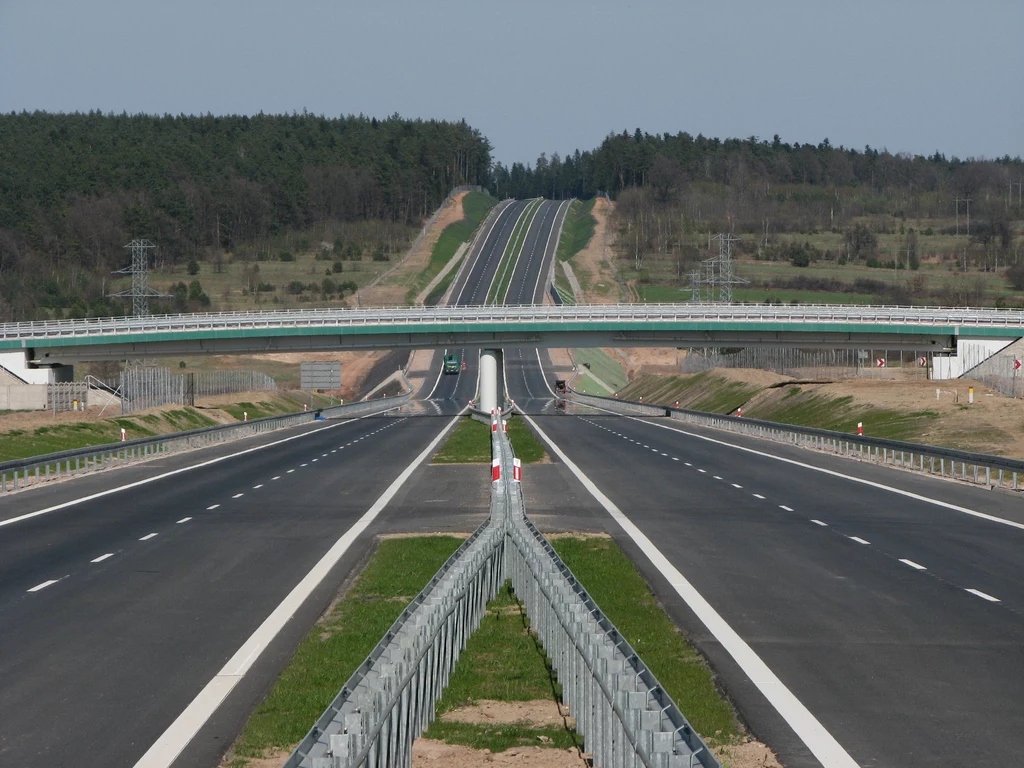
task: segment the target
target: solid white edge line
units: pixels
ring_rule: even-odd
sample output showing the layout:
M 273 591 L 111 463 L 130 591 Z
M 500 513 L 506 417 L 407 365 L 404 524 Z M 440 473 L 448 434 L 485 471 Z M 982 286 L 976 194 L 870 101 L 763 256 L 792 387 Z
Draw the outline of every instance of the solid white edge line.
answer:
M 926 567 L 908 559 L 900 558 L 899 562 L 903 563 L 917 570 L 927 570 Z
M 383 411 L 365 416 L 349 419 L 295 435 L 272 442 L 163 473 L 155 476 L 112 488 L 29 513 L 0 521 L 0 527 L 8 525 L 73 506 L 125 490 L 137 487 L 186 472 L 212 465 L 217 463 L 312 435 L 324 430 L 339 427 L 366 418 L 370 415 L 379 415 L 388 411 Z
M 998 598 L 992 596 L 979 590 L 971 588 L 967 588 L 966 591 L 979 597 L 985 600 L 992 602 L 1001 602 Z
M 385 507 L 419 466 L 431 453 L 461 417 L 464 411 L 460 411 L 392 483 L 362 517 L 343 534 L 252 634 L 224 666 L 136 763 L 134 768 L 168 768 L 218 708 L 259 657 L 346 552 Z
M 673 431 L 691 437 L 807 469 L 875 488 L 978 518 L 1023 530 L 1024 524 L 971 509 L 873 481 L 824 468 L 739 445 L 662 424 L 658 424 L 635 417 L 624 417 L 650 426 Z
M 650 540 L 568 457 L 539 427 L 534 420 L 524 414 L 525 418 L 559 458 L 638 546 L 745 673 L 819 761 L 828 768 L 860 768 L 854 760 L 838 742 L 782 682 L 751 648 Z
M 106 553 L 91 560 L 90 563 L 99 563 L 113 556 L 115 553 Z
M 32 593 L 40 591 L 60 581 L 56 579 L 51 579 L 35 586 L 27 590 L 27 592 Z

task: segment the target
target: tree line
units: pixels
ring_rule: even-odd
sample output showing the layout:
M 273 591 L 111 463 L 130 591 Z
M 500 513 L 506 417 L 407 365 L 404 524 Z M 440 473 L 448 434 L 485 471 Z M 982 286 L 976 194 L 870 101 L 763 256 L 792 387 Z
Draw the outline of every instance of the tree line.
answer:
M 378 221 L 415 224 L 437 207 L 454 185 L 488 183 L 491 164 L 489 141 L 464 121 L 452 122 L 354 116 L 331 118 L 309 114 L 238 116 L 19 113 L 0 114 L 0 320 L 31 319 L 73 304 L 88 314 L 110 314 L 119 308 L 103 298 L 105 276 L 127 262 L 122 246 L 134 237 L 146 237 L 159 244 L 158 259 L 175 263 L 243 247 L 269 248 L 271 239 L 284 232 L 314 229 L 328 222 Z

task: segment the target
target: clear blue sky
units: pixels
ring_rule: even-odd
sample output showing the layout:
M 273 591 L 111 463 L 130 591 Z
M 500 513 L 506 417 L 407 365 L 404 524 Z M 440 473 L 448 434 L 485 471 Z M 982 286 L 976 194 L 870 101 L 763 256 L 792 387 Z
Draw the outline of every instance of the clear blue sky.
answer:
M 465 119 L 491 139 L 498 160 L 533 162 L 539 153 L 594 148 L 610 131 L 688 132 L 720 137 L 781 136 L 785 141 L 820 142 L 927 154 L 937 150 L 962 157 L 1024 155 L 1024 0 L 922 0 L 653 2 L 440 0 L 355 2 L 235 0 L 0 0 L 0 111 L 25 110 L 178 113 L 274 113 L 307 110 L 315 113 Z

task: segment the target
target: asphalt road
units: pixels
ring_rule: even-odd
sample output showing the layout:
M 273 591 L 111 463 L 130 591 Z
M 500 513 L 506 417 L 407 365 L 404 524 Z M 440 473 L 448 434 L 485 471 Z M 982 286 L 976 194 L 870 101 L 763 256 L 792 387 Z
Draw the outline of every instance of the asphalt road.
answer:
M 664 554 L 861 766 L 1014 765 L 1024 746 L 1024 559 L 1024 530 L 988 521 L 891 491 L 891 487 L 1018 521 L 1023 518 L 1019 498 L 709 431 L 676 424 L 673 431 L 639 420 L 601 415 L 538 416 L 537 423 Z M 774 747 L 789 768 L 820 765 L 636 544 L 616 526 L 612 528 L 668 608 L 710 660 L 755 733 Z M 771 454 L 878 484 L 872 485 L 775 459 Z M 754 447 L 761 455 L 734 446 Z
M 132 766 L 317 561 L 438 433 L 448 419 L 383 416 L 345 423 L 318 422 L 314 427 L 275 433 L 276 439 L 299 434 L 296 439 L 0 528 L 0 765 Z M 292 648 L 333 595 L 344 576 L 365 552 L 365 546 L 352 548 L 274 644 L 263 663 L 221 710 L 215 735 L 197 741 L 180 765 L 213 765 Z M 78 482 L 69 482 L 7 498 L 0 520 L 67 500 Z M 85 493 L 129 482 L 127 471 L 114 471 L 78 487 Z M 134 479 L 162 472 L 158 462 L 135 469 Z M 246 441 L 230 444 L 237 451 L 250 447 Z M 207 458 L 208 452 L 194 452 L 192 462 Z

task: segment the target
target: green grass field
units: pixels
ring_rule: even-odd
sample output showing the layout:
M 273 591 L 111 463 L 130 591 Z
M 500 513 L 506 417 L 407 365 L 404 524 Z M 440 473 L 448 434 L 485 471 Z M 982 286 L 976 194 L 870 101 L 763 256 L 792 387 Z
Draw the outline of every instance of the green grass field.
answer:
M 580 380 L 589 380 L 595 386 L 601 389 L 607 389 L 612 393 L 621 389 L 627 385 L 628 377 L 625 370 L 615 357 L 599 348 L 578 348 L 573 350 L 574 357 L 582 375 Z M 603 388 L 587 373 L 592 373 L 594 377 L 608 386 Z
M 585 202 L 575 200 L 570 206 L 565 218 L 557 251 L 557 260 L 562 261 L 569 260 L 585 247 L 595 232 L 596 221 L 592 214 L 596 199 L 592 198 Z
M 432 464 L 491 463 L 491 445 L 490 430 L 488 426 L 467 416 L 462 417 L 433 458 Z

